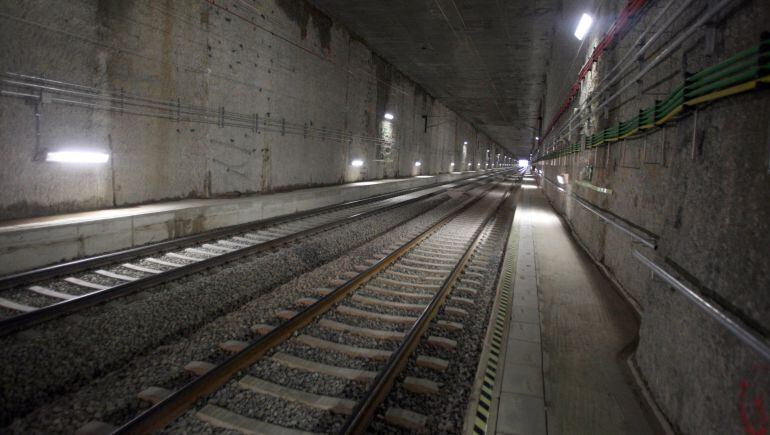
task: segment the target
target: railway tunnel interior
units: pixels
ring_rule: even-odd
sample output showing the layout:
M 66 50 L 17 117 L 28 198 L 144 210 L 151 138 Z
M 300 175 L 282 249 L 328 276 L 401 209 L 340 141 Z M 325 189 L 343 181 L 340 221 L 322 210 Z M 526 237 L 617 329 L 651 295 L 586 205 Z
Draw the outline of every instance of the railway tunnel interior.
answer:
M 231 0 L 152 1 L 148 0 L 0 0 L 0 373 L 0 433 L 467 433 L 542 434 L 603 433 L 764 434 L 770 429 L 770 25 L 770 4 L 761 0 L 433 0 L 427 1 Z

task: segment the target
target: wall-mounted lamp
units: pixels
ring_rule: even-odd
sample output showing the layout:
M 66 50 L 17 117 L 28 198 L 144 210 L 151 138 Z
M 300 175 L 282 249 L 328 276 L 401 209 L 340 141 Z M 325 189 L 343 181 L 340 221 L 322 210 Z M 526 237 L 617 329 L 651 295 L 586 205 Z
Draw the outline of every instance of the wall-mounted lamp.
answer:
M 421 162 L 420 161 L 416 161 L 414 164 L 415 167 L 419 167 L 421 166 Z
M 394 119 L 394 115 L 390 113 L 385 113 L 384 116 L 385 119 L 388 120 L 392 120 Z
M 467 145 L 468 143 L 469 142 L 465 141 L 464 140 L 463 145 Z
M 589 14 L 583 13 L 576 29 L 574 35 L 577 39 L 582 41 L 586 35 L 593 23 L 593 19 Z
M 557 175 L 557 182 L 562 185 L 566 184 L 565 183 L 565 180 L 563 176 L 561 175 Z
M 64 151 L 59 151 L 47 152 L 45 161 L 49 162 L 76 163 L 106 163 L 109 159 L 109 154 L 104 152 L 94 151 L 62 150 Z
M 364 162 L 360 159 L 356 159 L 351 162 L 351 166 L 355 167 L 359 167 L 363 166 Z

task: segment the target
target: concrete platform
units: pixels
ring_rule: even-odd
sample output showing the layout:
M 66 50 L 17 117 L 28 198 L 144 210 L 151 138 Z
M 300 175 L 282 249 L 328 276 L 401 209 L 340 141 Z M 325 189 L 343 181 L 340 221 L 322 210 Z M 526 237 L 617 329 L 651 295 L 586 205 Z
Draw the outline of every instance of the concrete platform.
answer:
M 0 276 L 60 262 L 153 243 L 223 227 L 268 219 L 416 187 L 465 179 L 481 175 L 485 171 L 478 171 L 360 182 L 270 194 L 227 199 L 184 200 L 129 207 L 0 222 Z
M 516 259 L 506 264 L 513 268 L 511 302 L 505 324 L 488 425 L 488 432 L 502 434 L 657 434 L 657 425 L 649 417 L 628 378 L 623 351 L 635 338 L 638 324 L 634 314 L 588 257 L 574 241 L 533 180 L 525 178 L 516 212 L 512 236 L 517 238 L 516 243 L 508 245 Z

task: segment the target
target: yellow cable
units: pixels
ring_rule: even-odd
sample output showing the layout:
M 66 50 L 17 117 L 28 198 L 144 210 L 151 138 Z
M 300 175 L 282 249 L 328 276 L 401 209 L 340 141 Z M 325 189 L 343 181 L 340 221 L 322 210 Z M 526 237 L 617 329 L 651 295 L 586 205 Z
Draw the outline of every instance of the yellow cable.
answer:
M 623 135 L 618 137 L 618 139 L 623 139 L 637 132 L 641 127 L 636 127 L 638 128 L 635 128 L 629 132 Z
M 683 106 L 681 105 L 679 106 L 678 106 L 670 112 L 663 118 L 654 124 L 659 126 L 668 122 L 671 118 L 679 113 L 683 110 Z
M 752 90 L 756 88 L 758 80 L 754 80 L 749 82 L 738 85 L 718 91 L 707 94 L 701 96 L 685 102 L 686 105 L 691 106 L 699 105 L 700 104 L 722 98 L 732 95 Z
M 673 117 L 682 111 L 684 106 L 693 106 L 740 93 L 755 89 L 759 82 L 766 83 L 770 83 L 770 74 L 758 79 L 718 91 L 707 94 L 701 96 L 685 102 L 683 105 L 678 106 L 659 121 L 652 123 L 639 126 L 633 130 L 621 136 L 614 138 L 606 138 L 595 144 L 587 148 L 595 148 L 606 142 L 614 142 L 630 136 L 640 130 L 645 130 L 665 124 Z

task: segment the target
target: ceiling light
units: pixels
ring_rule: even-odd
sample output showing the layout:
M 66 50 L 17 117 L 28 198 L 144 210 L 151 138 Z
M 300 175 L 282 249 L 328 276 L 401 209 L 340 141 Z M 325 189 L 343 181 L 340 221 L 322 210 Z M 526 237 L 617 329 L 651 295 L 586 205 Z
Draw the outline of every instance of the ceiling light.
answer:
M 360 159 L 356 159 L 351 162 L 351 165 L 354 167 L 359 167 L 363 166 L 364 161 Z
M 414 164 L 414 166 L 419 167 L 421 166 L 421 162 L 420 161 L 416 161 Z
M 574 34 L 577 39 L 582 41 L 590 28 L 593 22 L 593 18 L 589 15 L 585 13 L 583 13 Z
M 385 119 L 388 120 L 392 120 L 394 119 L 394 115 L 390 113 L 385 113 L 384 116 Z
M 109 159 L 109 154 L 104 152 L 94 151 L 84 151 L 67 150 L 63 151 L 48 152 L 46 156 L 46 161 L 51 162 L 74 163 L 106 163 Z

